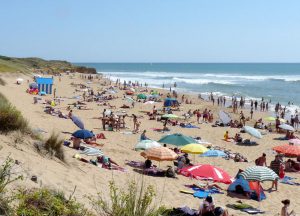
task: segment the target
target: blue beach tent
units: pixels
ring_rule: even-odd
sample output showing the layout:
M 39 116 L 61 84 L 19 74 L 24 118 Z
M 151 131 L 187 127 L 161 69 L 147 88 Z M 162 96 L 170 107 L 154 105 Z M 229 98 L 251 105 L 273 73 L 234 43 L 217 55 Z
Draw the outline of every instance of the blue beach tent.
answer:
M 53 79 L 52 78 L 36 77 L 36 84 L 37 82 L 39 92 L 41 92 L 42 91 L 47 93 L 48 94 L 52 94 Z
M 228 191 L 236 193 L 240 193 L 242 190 L 243 194 L 245 192 L 250 194 L 251 199 L 259 201 L 266 199 L 266 195 L 264 193 L 263 189 L 260 184 L 259 182 L 254 181 L 250 181 L 250 182 L 244 179 L 244 178 L 240 176 L 228 187 Z
M 166 98 L 164 101 L 164 105 L 165 107 L 174 106 L 179 106 L 179 105 L 178 101 L 174 98 Z

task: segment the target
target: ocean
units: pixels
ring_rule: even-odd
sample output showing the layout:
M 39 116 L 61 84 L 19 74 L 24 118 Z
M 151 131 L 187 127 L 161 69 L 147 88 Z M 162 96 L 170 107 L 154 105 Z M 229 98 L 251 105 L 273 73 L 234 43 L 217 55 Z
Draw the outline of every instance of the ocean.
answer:
M 246 99 L 255 99 L 260 100 L 263 96 L 267 101 L 271 100 L 273 104 L 279 102 L 286 106 L 290 101 L 294 108 L 300 106 L 300 63 L 75 63 L 79 65 L 96 68 L 97 72 L 105 75 L 109 77 L 113 80 L 119 78 L 123 81 L 137 81 L 144 84 L 145 82 L 152 87 L 162 88 L 163 84 L 167 88 L 172 87 L 176 81 L 178 91 L 206 95 L 212 92 L 216 94 L 230 97 L 234 95 L 246 97 Z

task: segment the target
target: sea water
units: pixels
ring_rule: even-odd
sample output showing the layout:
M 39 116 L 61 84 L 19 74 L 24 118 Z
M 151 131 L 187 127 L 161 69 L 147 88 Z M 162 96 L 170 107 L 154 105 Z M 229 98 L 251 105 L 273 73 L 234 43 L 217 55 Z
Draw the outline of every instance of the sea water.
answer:
M 96 68 L 97 72 L 105 75 L 114 80 L 118 79 L 129 81 L 137 81 L 142 84 L 146 83 L 151 87 L 165 88 L 169 89 L 171 85 L 174 90 L 174 84 L 176 81 L 178 91 L 189 93 L 199 93 L 206 95 L 212 92 L 218 95 L 230 96 L 242 96 L 248 99 L 254 99 L 261 100 L 262 96 L 267 101 L 271 100 L 272 104 L 279 102 L 284 105 L 291 103 L 290 108 L 297 108 L 300 104 L 300 63 L 76 63 L 79 65 Z

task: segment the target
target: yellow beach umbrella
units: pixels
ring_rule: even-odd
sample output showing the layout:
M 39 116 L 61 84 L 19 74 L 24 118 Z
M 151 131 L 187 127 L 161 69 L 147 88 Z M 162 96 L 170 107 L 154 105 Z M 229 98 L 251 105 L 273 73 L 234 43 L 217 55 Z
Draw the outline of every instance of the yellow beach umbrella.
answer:
M 268 116 L 270 117 L 263 118 L 267 121 L 275 121 L 276 119 L 276 117 Z M 280 119 L 279 118 L 280 122 L 286 122 L 286 120 L 281 118 Z
M 191 144 L 188 144 L 182 147 L 181 150 L 181 151 L 185 153 L 196 154 L 202 154 L 206 152 L 207 151 L 209 150 L 204 146 L 200 144 L 194 143 Z

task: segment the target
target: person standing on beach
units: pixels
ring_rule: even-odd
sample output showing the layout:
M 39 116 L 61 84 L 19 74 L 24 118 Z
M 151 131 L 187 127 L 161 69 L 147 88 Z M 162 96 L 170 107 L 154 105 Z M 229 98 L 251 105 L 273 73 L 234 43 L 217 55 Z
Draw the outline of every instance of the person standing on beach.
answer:
M 224 95 L 223 100 L 223 105 L 225 108 L 226 103 L 226 99 Z
M 257 108 L 258 104 L 257 99 L 254 103 L 255 110 L 257 110 Z
M 56 88 L 55 87 L 53 92 L 54 94 L 54 98 L 56 98 Z
M 252 120 L 253 118 L 253 107 L 251 107 L 250 116 Z
M 295 130 L 297 130 L 299 126 L 299 118 L 297 114 L 294 119 L 294 122 Z

